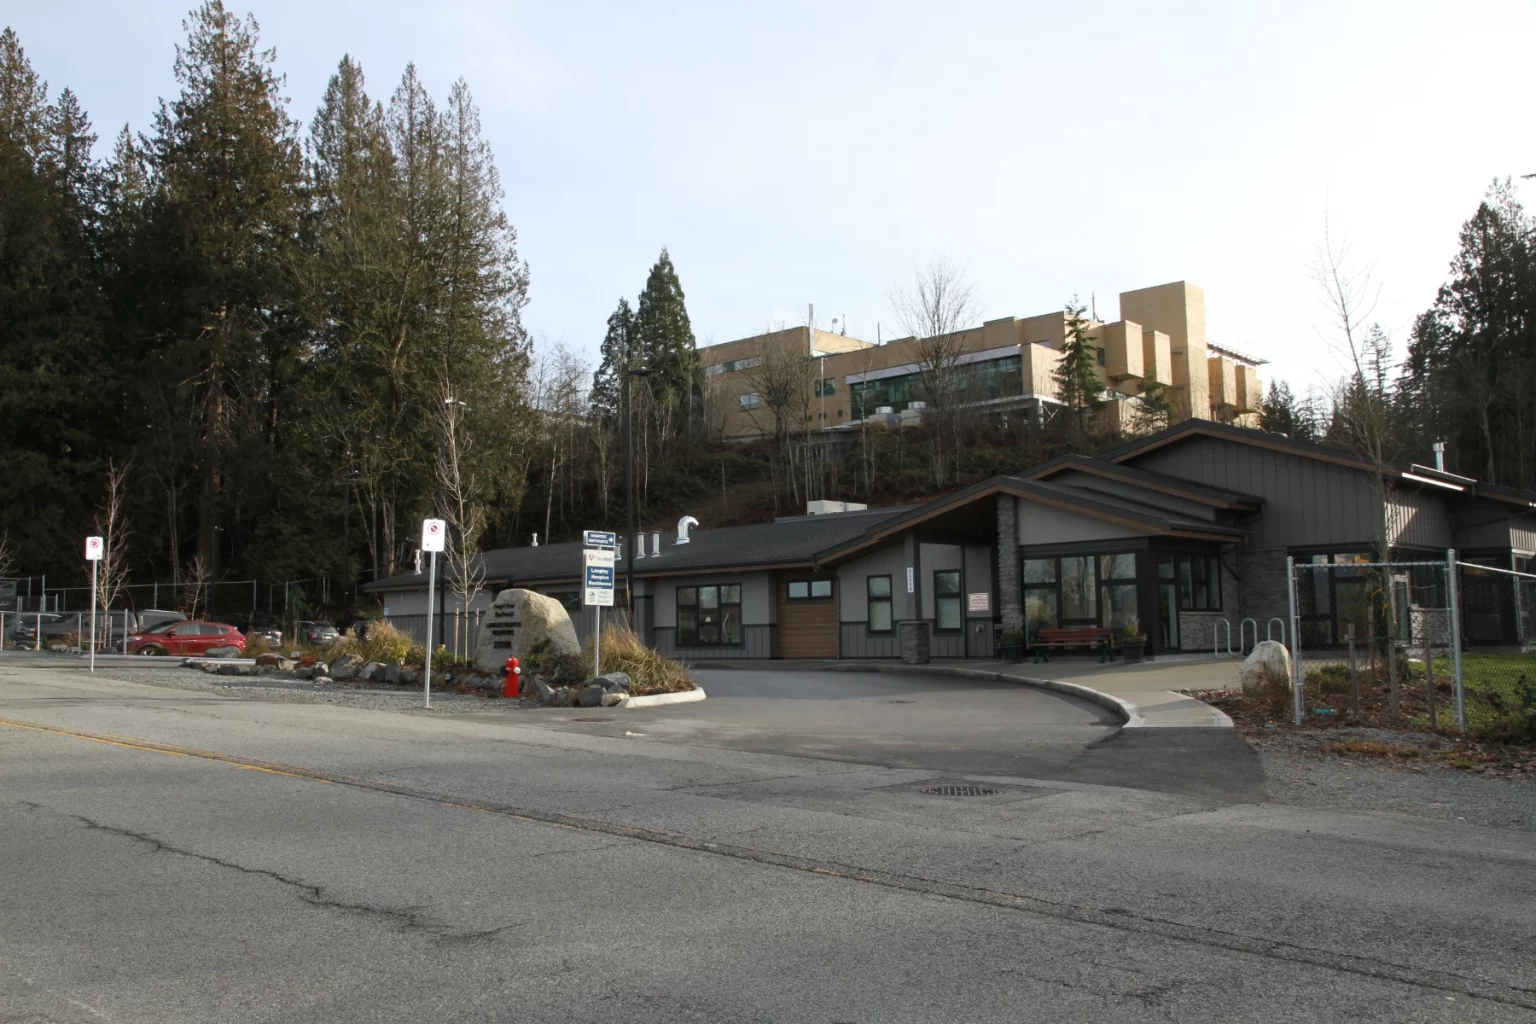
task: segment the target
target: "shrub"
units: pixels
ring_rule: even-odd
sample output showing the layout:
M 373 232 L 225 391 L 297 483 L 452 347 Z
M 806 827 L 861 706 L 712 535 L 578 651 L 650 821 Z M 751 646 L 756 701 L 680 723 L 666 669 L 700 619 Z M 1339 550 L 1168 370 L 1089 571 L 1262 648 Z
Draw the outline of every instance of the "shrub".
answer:
M 671 659 L 648 647 L 631 630 L 621 627 L 610 627 L 603 630 L 600 668 L 605 672 L 624 672 L 631 678 L 631 694 L 641 695 L 694 690 L 694 683 L 688 675 L 686 665 Z M 592 665 L 592 649 L 590 641 L 582 655 L 582 669 L 589 675 Z
M 1258 703 L 1267 714 L 1276 718 L 1289 716 L 1293 711 L 1293 694 L 1291 681 L 1285 673 L 1265 663 L 1259 670 L 1257 682 L 1246 689 L 1247 695 Z

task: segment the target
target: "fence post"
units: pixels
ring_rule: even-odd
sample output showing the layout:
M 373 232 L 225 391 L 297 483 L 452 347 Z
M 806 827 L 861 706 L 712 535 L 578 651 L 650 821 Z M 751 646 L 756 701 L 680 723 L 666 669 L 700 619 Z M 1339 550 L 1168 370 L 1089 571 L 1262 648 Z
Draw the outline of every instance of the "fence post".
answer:
M 1456 549 L 1447 549 L 1446 554 L 1450 611 L 1450 620 L 1455 694 L 1458 731 L 1464 733 L 1466 729 L 1461 640 L 1462 621 L 1458 581 Z
M 1432 662 L 1432 644 L 1428 628 L 1425 628 L 1424 650 L 1428 708 L 1429 719 L 1432 730 L 1438 730 L 1438 722 L 1434 676 Z
M 1289 609 L 1291 620 L 1292 645 L 1294 724 L 1300 725 L 1302 718 L 1302 685 L 1303 675 L 1295 585 L 1294 564 L 1294 557 L 1287 555 L 1287 578 Z

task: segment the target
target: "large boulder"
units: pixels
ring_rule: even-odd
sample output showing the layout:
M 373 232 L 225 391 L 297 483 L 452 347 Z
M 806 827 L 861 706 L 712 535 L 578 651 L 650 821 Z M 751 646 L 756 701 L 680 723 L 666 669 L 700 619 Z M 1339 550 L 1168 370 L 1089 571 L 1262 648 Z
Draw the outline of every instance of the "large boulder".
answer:
M 632 679 L 625 673 L 618 671 L 597 676 L 588 681 L 602 686 L 605 691 L 612 692 L 622 691 L 628 693 L 632 688 Z
M 1286 647 L 1277 641 L 1267 640 L 1258 643 L 1242 665 L 1239 672 L 1239 682 L 1244 693 L 1252 693 L 1265 688 L 1266 684 L 1273 685 L 1275 680 L 1286 681 L 1291 680 L 1292 666 L 1291 658 Z
M 584 708 L 592 708 L 600 706 L 603 697 L 606 692 L 601 684 L 594 682 L 586 685 L 578 692 L 577 705 Z
M 346 654 L 335 660 L 330 666 L 329 677 L 337 681 L 345 681 L 355 678 L 364 665 L 361 658 L 352 654 Z
M 534 662 L 549 658 L 574 656 L 580 653 L 580 645 L 568 613 L 558 600 L 521 588 L 500 591 L 493 603 L 492 609 L 479 627 L 475 657 L 475 665 L 486 674 L 498 675 L 508 657 L 519 657 L 525 673 L 538 667 Z
M 368 662 L 358 671 L 358 678 L 363 681 L 372 682 L 378 682 L 382 680 L 384 668 L 379 662 Z

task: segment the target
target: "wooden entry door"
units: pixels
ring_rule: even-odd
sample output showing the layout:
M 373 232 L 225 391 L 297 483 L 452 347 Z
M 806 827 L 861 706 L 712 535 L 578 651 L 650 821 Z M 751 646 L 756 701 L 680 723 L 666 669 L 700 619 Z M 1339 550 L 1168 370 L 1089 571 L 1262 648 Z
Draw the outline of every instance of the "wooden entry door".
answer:
M 778 656 L 782 658 L 836 658 L 838 654 L 838 623 L 836 582 L 832 574 L 807 573 L 781 573 L 776 582 Z

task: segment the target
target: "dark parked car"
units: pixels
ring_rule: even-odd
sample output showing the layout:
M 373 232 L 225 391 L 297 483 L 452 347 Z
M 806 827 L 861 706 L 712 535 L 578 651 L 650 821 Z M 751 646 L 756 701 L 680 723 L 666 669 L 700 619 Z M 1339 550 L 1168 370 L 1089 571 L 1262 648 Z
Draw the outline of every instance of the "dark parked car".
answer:
M 332 623 L 320 621 L 302 621 L 300 625 L 300 634 L 303 641 L 310 644 L 321 646 L 326 646 L 332 643 L 340 637 L 340 633 Z
M 30 645 L 37 641 L 39 626 L 42 634 L 42 643 L 45 647 L 49 641 L 75 634 L 78 629 L 75 614 L 45 613 L 9 613 L 6 617 L 6 641 L 22 645 Z
M 243 654 L 246 644 L 245 637 L 233 625 L 198 621 L 172 621 L 129 637 L 129 652 L 140 655 L 165 655 L 202 656 L 212 649 L 233 648 Z

